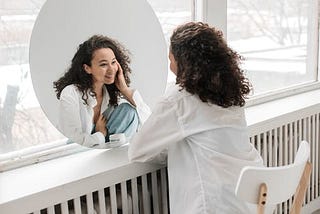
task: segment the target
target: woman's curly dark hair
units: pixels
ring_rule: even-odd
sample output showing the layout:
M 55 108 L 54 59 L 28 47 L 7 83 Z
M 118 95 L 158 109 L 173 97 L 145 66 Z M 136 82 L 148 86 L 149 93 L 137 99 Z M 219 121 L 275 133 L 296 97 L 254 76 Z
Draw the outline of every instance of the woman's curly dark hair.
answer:
M 176 84 L 187 91 L 192 94 L 197 94 L 202 101 L 212 103 L 223 107 L 238 106 L 244 106 L 246 95 L 250 93 L 251 86 L 247 78 L 244 77 L 243 70 L 238 66 L 242 59 L 240 55 L 228 47 L 221 32 L 211 27 L 207 24 L 200 22 L 189 22 L 176 28 L 171 37 L 170 50 L 177 64 L 177 71 Z
M 104 48 L 110 48 L 114 52 L 116 59 L 122 67 L 125 80 L 128 86 L 130 82 L 129 73 L 131 73 L 131 69 L 129 66 L 130 60 L 129 55 L 129 51 L 124 48 L 121 44 L 114 40 L 106 36 L 98 35 L 94 35 L 86 41 L 79 45 L 77 51 L 72 59 L 70 68 L 65 72 L 63 76 L 53 83 L 55 90 L 57 98 L 60 99 L 61 91 L 67 86 L 73 84 L 82 92 L 82 98 L 87 105 L 88 93 L 93 96 L 97 96 L 93 90 L 93 80 L 92 75 L 87 73 L 84 69 L 84 64 L 91 66 L 91 61 L 93 57 L 94 52 L 99 49 Z M 120 95 L 120 91 L 119 90 L 114 83 L 109 85 L 105 84 L 110 97 L 109 104 L 115 106 L 118 104 L 118 99 Z

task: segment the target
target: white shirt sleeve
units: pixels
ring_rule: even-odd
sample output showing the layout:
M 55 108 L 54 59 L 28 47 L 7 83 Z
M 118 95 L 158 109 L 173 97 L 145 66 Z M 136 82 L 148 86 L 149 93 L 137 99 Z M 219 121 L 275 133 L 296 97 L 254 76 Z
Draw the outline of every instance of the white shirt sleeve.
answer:
M 136 105 L 136 108 L 140 122 L 140 124 L 143 124 L 147 119 L 150 116 L 151 112 L 151 111 L 148 105 L 145 103 L 140 94 L 137 90 L 134 90 L 133 95 L 133 99 Z
M 165 152 L 170 144 L 178 142 L 184 138 L 183 132 L 179 120 L 175 106 L 166 101 L 161 101 L 163 102 L 158 103 L 154 110 L 150 116 L 139 131 L 133 138 L 130 143 L 128 153 L 129 160 L 132 161 L 144 162 L 149 161 L 154 161 L 154 159 L 159 159 L 159 157 L 163 158 L 163 152 Z
M 85 106 L 80 106 L 79 101 L 79 96 L 74 87 L 66 87 L 62 92 L 60 97 L 59 108 L 59 127 L 62 133 L 68 138 L 74 142 L 87 147 L 92 147 L 98 144 L 104 144 L 105 140 L 104 136 L 101 132 L 97 132 L 93 134 L 91 134 L 90 126 L 92 129 L 92 117 L 90 121 L 84 119 L 86 118 L 81 118 L 80 111 Z M 89 127 L 89 131 L 88 129 L 87 125 Z

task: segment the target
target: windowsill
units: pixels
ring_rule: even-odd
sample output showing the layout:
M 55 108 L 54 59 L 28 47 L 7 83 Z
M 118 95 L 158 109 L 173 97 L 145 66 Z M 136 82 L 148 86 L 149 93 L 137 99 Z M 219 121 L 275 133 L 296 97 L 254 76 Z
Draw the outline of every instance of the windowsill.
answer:
M 320 89 L 310 91 L 274 100 L 264 103 L 247 107 L 245 111 L 246 111 L 246 117 L 248 126 L 249 126 L 270 120 L 283 115 L 294 112 L 300 109 L 306 108 L 320 103 Z
M 52 190 L 56 190 L 63 187 L 64 185 L 74 183 L 74 184 L 79 183 L 87 179 L 89 180 L 93 177 L 105 173 L 112 175 L 108 182 L 118 183 L 117 180 L 130 178 L 130 176 L 139 176 L 150 172 L 150 170 L 162 167 L 152 164 L 129 163 L 127 156 L 127 147 L 123 147 L 110 150 L 94 149 L 87 151 L 35 164 L 0 173 L 0 211 L 2 206 L 14 206 L 14 203 L 27 196 L 33 195 L 40 192 Z M 134 172 L 129 168 L 135 168 Z
M 81 181 L 102 173 L 108 173 L 111 175 L 117 175 L 115 179 L 119 177 L 119 173 L 128 168 L 128 173 L 133 172 L 129 170 L 135 164 L 135 169 L 134 173 L 138 176 L 157 166 L 149 164 L 145 164 L 129 163 L 127 156 L 127 146 L 113 150 L 103 150 L 95 149 L 43 162 L 0 173 L 0 209 L 3 204 L 13 202 L 26 196 L 35 194 L 44 191 L 60 187 L 66 184 Z M 260 123 L 267 120 L 271 120 L 279 116 L 296 111 L 300 109 L 315 105 L 320 103 L 320 89 L 293 96 L 284 98 L 253 106 L 247 107 L 246 110 L 247 121 L 249 126 Z
M 127 153 L 125 147 L 120 149 L 110 150 L 101 150 L 95 149 L 51 160 L 4 172 L 0 174 L 0 182 L 1 188 L 0 201 L 0 205 L 7 202 L 11 201 L 46 190 L 57 187 L 98 174 L 103 172 L 108 171 L 128 165 Z

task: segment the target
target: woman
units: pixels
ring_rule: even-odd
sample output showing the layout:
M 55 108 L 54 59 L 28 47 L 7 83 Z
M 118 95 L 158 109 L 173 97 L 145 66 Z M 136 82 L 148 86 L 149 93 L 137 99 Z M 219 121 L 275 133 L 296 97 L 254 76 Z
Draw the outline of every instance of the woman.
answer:
M 133 139 L 129 146 L 129 160 L 147 162 L 145 161 L 160 162 L 167 161 L 169 181 L 170 214 L 197 214 L 203 213 L 232 214 L 241 213 L 246 214 L 250 212 L 244 203 L 236 198 L 234 192 L 237 179 L 242 168 L 247 165 L 262 166 L 262 159 L 256 150 L 249 141 L 244 111 L 245 97 L 250 91 L 250 85 L 239 66 L 240 56 L 228 47 L 222 36 L 222 33 L 204 23 L 197 23 L 191 22 L 178 27 L 172 34 L 169 54 L 170 68 L 176 76 L 176 85 L 170 89 L 154 110 L 139 132 Z
M 130 79 L 128 75 L 131 71 L 129 65 L 130 61 L 127 51 L 118 43 L 114 40 L 105 36 L 99 35 L 94 35 L 86 41 L 79 45 L 78 49 L 73 58 L 70 67 L 64 75 L 53 84 L 60 103 L 59 124 L 61 132 L 72 141 L 88 147 L 92 147 L 98 145 L 103 145 L 108 139 L 109 135 L 117 133 L 125 133 L 129 139 L 136 131 L 139 123 L 143 123 L 150 113 L 148 106 L 143 101 L 138 91 L 129 88 Z

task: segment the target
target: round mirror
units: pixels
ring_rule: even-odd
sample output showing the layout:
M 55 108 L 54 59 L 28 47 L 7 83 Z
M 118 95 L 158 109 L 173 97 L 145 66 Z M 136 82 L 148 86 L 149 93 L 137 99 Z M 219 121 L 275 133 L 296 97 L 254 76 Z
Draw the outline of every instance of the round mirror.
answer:
M 70 64 L 71 60 L 79 45 L 90 37 L 95 34 L 101 34 L 113 38 L 122 44 L 131 54 L 131 87 L 138 89 L 146 103 L 152 108 L 156 99 L 164 92 L 167 78 L 167 51 L 165 41 L 160 24 L 151 7 L 146 0 L 136 0 L 132 1 L 122 0 L 47 0 L 41 10 L 37 19 L 32 33 L 30 45 L 30 68 L 34 89 L 41 106 L 49 119 L 55 127 L 58 127 L 58 101 L 53 86 L 53 82 L 57 80 L 66 71 Z

